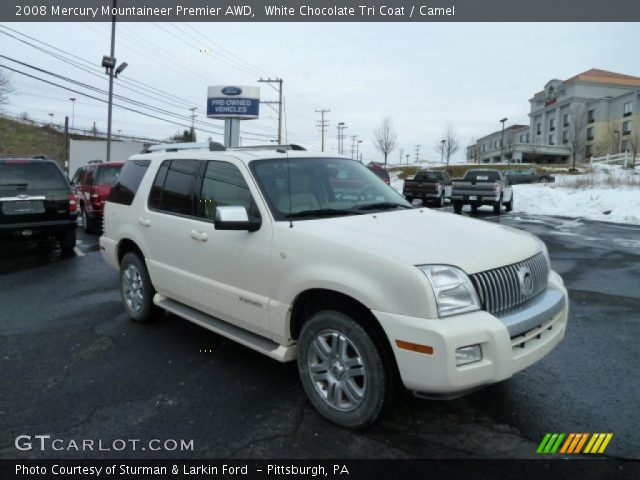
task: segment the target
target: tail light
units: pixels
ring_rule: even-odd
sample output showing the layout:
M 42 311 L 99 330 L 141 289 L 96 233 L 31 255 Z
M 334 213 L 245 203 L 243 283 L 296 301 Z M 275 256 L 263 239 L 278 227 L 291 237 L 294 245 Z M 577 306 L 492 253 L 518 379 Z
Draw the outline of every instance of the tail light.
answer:
M 69 212 L 76 212 L 77 210 L 77 205 L 76 198 L 75 194 L 69 194 L 68 196 L 69 208 Z

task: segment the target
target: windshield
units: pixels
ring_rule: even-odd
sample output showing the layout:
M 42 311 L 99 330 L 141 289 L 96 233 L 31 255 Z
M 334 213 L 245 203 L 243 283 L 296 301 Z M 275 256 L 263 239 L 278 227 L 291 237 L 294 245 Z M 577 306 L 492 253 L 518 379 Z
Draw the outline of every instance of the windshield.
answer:
M 30 190 L 65 189 L 66 183 L 62 174 L 58 167 L 52 163 L 46 162 L 33 162 L 26 160 L 9 160 L 11 161 L 0 162 L 0 190 Z
M 293 159 L 279 158 L 266 160 L 257 160 L 250 163 L 250 167 L 259 185 L 276 220 L 282 221 L 291 218 L 317 218 L 331 216 L 357 214 L 398 209 L 412 208 L 403 197 L 362 164 L 354 160 L 329 158 L 297 158 Z M 287 173 L 287 163 L 290 169 Z
M 119 174 L 122 167 L 121 165 L 111 165 L 109 166 L 102 166 L 98 168 L 99 176 L 97 184 L 100 185 L 113 185 L 117 179 Z

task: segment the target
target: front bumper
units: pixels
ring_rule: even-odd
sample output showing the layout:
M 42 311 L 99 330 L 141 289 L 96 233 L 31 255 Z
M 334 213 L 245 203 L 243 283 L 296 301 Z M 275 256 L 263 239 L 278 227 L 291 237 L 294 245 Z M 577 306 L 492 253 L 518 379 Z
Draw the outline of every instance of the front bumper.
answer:
M 549 295 L 548 302 L 533 302 L 509 318 L 500 319 L 483 310 L 441 319 L 428 319 L 404 316 L 373 311 L 390 340 L 403 383 L 410 390 L 433 396 L 451 396 L 504 380 L 546 356 L 564 337 L 568 316 L 568 297 L 561 278 L 555 272 L 551 272 L 545 297 Z M 455 353 L 458 348 L 481 344 L 482 360 L 463 366 L 456 366 Z M 429 346 L 434 349 L 431 355 L 406 350 L 397 347 L 396 340 Z

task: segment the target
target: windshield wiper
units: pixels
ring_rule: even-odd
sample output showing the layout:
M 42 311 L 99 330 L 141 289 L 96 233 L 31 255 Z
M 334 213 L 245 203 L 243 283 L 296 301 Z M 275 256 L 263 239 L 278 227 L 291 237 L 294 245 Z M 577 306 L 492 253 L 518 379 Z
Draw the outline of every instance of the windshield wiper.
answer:
M 317 217 L 328 216 L 355 215 L 359 213 L 354 211 L 348 210 L 335 209 L 327 208 L 323 208 L 321 209 L 316 209 L 306 210 L 290 213 L 283 216 L 288 219 L 293 218 Z
M 27 183 L 2 183 L 0 186 L 4 187 L 5 186 L 18 186 L 25 187 L 29 184 Z
M 359 210 L 384 210 L 393 209 L 401 207 L 407 209 L 414 208 L 409 206 L 397 203 L 387 202 L 380 202 L 378 203 L 374 203 L 361 206 L 356 208 Z

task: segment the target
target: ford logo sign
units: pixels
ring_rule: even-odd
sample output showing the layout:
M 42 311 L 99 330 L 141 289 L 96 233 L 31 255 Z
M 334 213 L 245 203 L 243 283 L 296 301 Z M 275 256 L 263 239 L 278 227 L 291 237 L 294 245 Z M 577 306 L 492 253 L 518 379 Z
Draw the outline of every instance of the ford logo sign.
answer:
M 242 89 L 238 87 L 230 86 L 222 89 L 222 93 L 225 95 L 234 96 L 242 94 Z

